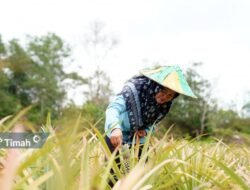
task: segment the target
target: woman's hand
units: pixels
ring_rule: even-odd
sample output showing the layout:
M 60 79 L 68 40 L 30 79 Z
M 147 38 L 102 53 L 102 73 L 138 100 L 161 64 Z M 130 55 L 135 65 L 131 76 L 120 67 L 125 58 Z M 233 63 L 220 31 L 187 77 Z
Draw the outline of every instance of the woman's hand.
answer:
M 111 133 L 110 139 L 112 144 L 114 147 L 118 147 L 121 146 L 122 142 L 122 133 L 121 129 L 117 128 L 118 129 L 114 129 Z
M 140 130 L 136 132 L 136 135 L 140 137 L 141 138 L 146 136 L 147 134 L 148 133 L 144 130 Z

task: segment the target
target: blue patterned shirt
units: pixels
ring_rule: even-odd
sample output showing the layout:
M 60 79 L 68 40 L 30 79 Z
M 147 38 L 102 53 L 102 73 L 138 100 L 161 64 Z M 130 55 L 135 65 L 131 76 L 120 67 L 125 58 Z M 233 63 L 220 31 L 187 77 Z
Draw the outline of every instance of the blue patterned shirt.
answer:
M 131 144 L 132 142 L 131 138 L 130 137 L 130 133 L 132 130 L 131 126 L 129 122 L 128 113 L 126 109 L 126 106 L 125 101 L 122 95 L 117 95 L 112 102 L 111 102 L 106 110 L 105 130 L 106 133 L 109 138 L 111 134 L 111 130 L 118 128 L 119 128 L 122 130 L 123 136 L 123 141 L 124 145 L 126 143 Z M 150 130 L 151 126 L 149 126 L 145 128 L 145 132 L 146 131 L 148 135 L 148 133 Z M 144 138 L 140 138 L 140 143 L 142 143 L 142 145 L 145 141 L 145 136 Z

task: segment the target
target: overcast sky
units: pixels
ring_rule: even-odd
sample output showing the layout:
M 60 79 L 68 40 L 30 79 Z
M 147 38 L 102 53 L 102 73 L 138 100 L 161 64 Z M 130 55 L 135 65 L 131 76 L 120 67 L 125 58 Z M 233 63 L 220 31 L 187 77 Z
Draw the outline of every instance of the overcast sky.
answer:
M 102 68 L 111 76 L 115 92 L 119 92 L 125 80 L 137 73 L 138 69 L 149 66 L 154 62 L 159 62 L 163 64 L 178 64 L 184 69 L 188 68 L 193 62 L 203 62 L 203 66 L 199 72 L 212 83 L 214 96 L 219 99 L 221 105 L 230 104 L 233 100 L 240 107 L 247 98 L 246 92 L 250 90 L 250 76 L 249 72 L 250 58 L 250 0 L 244 0 L 130 0 L 55 0 L 0 0 L 0 33 L 5 42 L 13 38 L 23 39 L 26 34 L 33 35 L 43 35 L 49 32 L 53 32 L 60 36 L 72 46 L 74 51 L 73 57 L 74 61 L 68 69 L 79 70 L 84 75 L 93 70 L 94 66 L 83 47 L 84 36 L 91 22 L 98 20 L 106 24 L 107 33 L 119 39 L 119 45 L 110 52 L 103 62 Z M 75 91 L 75 98 L 79 103 L 82 97 Z M 77 68 L 81 65 L 82 69 Z

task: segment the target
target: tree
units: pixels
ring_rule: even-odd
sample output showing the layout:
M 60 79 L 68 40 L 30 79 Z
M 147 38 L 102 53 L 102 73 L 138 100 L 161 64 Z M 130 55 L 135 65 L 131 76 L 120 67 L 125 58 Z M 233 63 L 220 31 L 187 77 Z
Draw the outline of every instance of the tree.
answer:
M 11 40 L 8 47 L 1 41 L 0 45 L 1 49 L 0 56 L 1 65 L 0 76 L 0 102 L 1 106 L 0 111 L 0 116 L 3 117 L 17 112 L 27 100 L 22 84 L 27 78 L 24 72 L 26 68 L 25 64 L 26 65 L 30 63 L 30 60 L 28 60 L 27 55 L 23 49 L 19 45 L 16 40 Z
M 248 102 L 247 100 L 243 106 L 242 105 L 242 110 L 243 116 L 248 117 L 250 117 L 250 100 L 249 102 L 250 96 L 250 92 L 248 92 Z
M 0 55 L 1 57 L 5 55 L 6 54 L 6 50 L 5 45 L 2 40 L 2 36 L 0 34 Z M 0 61 L 2 61 L 1 58 Z
M 12 99 L 18 101 L 21 107 L 24 107 L 31 104 L 36 104 L 36 106 L 30 114 L 31 118 L 36 121 L 42 122 L 49 111 L 54 119 L 57 116 L 62 106 L 65 99 L 66 92 L 61 83 L 66 79 L 78 80 L 84 83 L 84 79 L 75 73 L 66 73 L 63 69 L 63 61 L 69 57 L 71 52 L 69 47 L 61 38 L 54 34 L 50 33 L 40 37 L 28 37 L 27 42 L 23 48 L 17 40 L 12 40 L 8 43 L 6 57 L 2 60 L 6 63 L 4 68 L 1 71 L 2 80 L 6 79 L 4 94 L 7 95 L 9 94 Z
M 111 81 L 110 79 L 105 72 L 99 69 L 98 69 L 96 70 L 95 70 L 94 74 L 88 78 L 88 89 L 89 91 L 85 93 L 87 97 L 88 101 L 92 102 L 98 105 L 102 105 L 106 106 L 109 101 L 109 98 L 112 94 L 111 86 Z
M 0 118 L 4 117 L 5 116 L 10 115 L 17 112 L 21 107 L 21 103 L 20 102 L 16 96 L 13 96 L 9 90 L 10 84 L 11 86 L 10 81 L 5 72 L 6 71 L 0 70 L 0 107 Z
M 112 94 L 111 85 L 110 87 L 111 82 L 110 79 L 105 72 L 100 69 L 100 65 L 103 60 L 112 49 L 118 44 L 118 40 L 115 38 L 106 34 L 104 30 L 105 26 L 103 22 L 96 21 L 90 25 L 89 31 L 86 35 L 84 43 L 84 46 L 89 56 L 93 59 L 94 63 L 97 67 L 93 74 L 88 78 L 88 91 L 85 92 L 86 97 L 87 95 L 87 100 L 92 102 L 98 105 L 107 105 L 109 100 L 109 98 Z
M 50 110 L 54 116 L 62 106 L 62 101 L 64 100 L 66 93 L 61 87 L 61 83 L 66 77 L 65 73 L 62 67 L 62 61 L 70 55 L 70 50 L 68 46 L 66 46 L 60 38 L 54 34 L 48 34 L 48 36 L 38 37 L 30 37 L 30 41 L 28 44 L 28 52 L 34 62 L 33 75 L 30 79 L 26 86 L 31 94 L 33 102 L 37 102 L 39 111 L 41 115 L 46 115 Z

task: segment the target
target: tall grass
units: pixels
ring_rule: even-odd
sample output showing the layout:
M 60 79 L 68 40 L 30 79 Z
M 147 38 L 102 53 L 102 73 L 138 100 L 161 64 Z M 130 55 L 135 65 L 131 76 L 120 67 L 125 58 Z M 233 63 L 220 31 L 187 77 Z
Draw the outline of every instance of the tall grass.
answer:
M 81 125 L 83 119 L 80 115 L 77 120 L 69 126 L 63 126 L 59 129 L 54 129 L 48 116 L 46 126 L 43 126 L 43 131 L 51 133 L 43 147 L 39 149 L 29 149 L 19 150 L 18 156 L 13 160 L 8 160 L 8 150 L 2 148 L 0 152 L 2 166 L 0 178 L 0 184 L 10 184 L 4 187 L 5 190 L 12 189 L 19 190 L 23 189 L 42 190 L 94 190 L 111 189 L 107 182 L 110 180 L 115 182 L 114 177 L 109 174 L 112 167 L 118 179 L 113 189 L 126 190 L 144 190 L 151 189 L 156 190 L 179 189 L 177 190 L 221 189 L 225 190 L 250 189 L 250 152 L 249 147 L 227 145 L 220 141 L 213 143 L 205 143 L 197 141 L 177 140 L 170 138 L 167 134 L 161 139 L 157 139 L 153 137 L 148 138 L 142 153 L 141 159 L 138 159 L 137 150 L 138 146 L 134 146 L 130 149 L 123 148 L 119 150 L 122 163 L 120 169 L 114 161 L 116 155 L 110 153 L 104 139 L 104 135 L 95 128 L 95 124 L 90 124 L 86 127 Z M 4 118 L 0 123 L 2 130 L 10 130 L 15 124 L 18 118 L 9 122 L 10 118 Z M 15 166 L 10 173 L 4 169 L 11 165 Z

